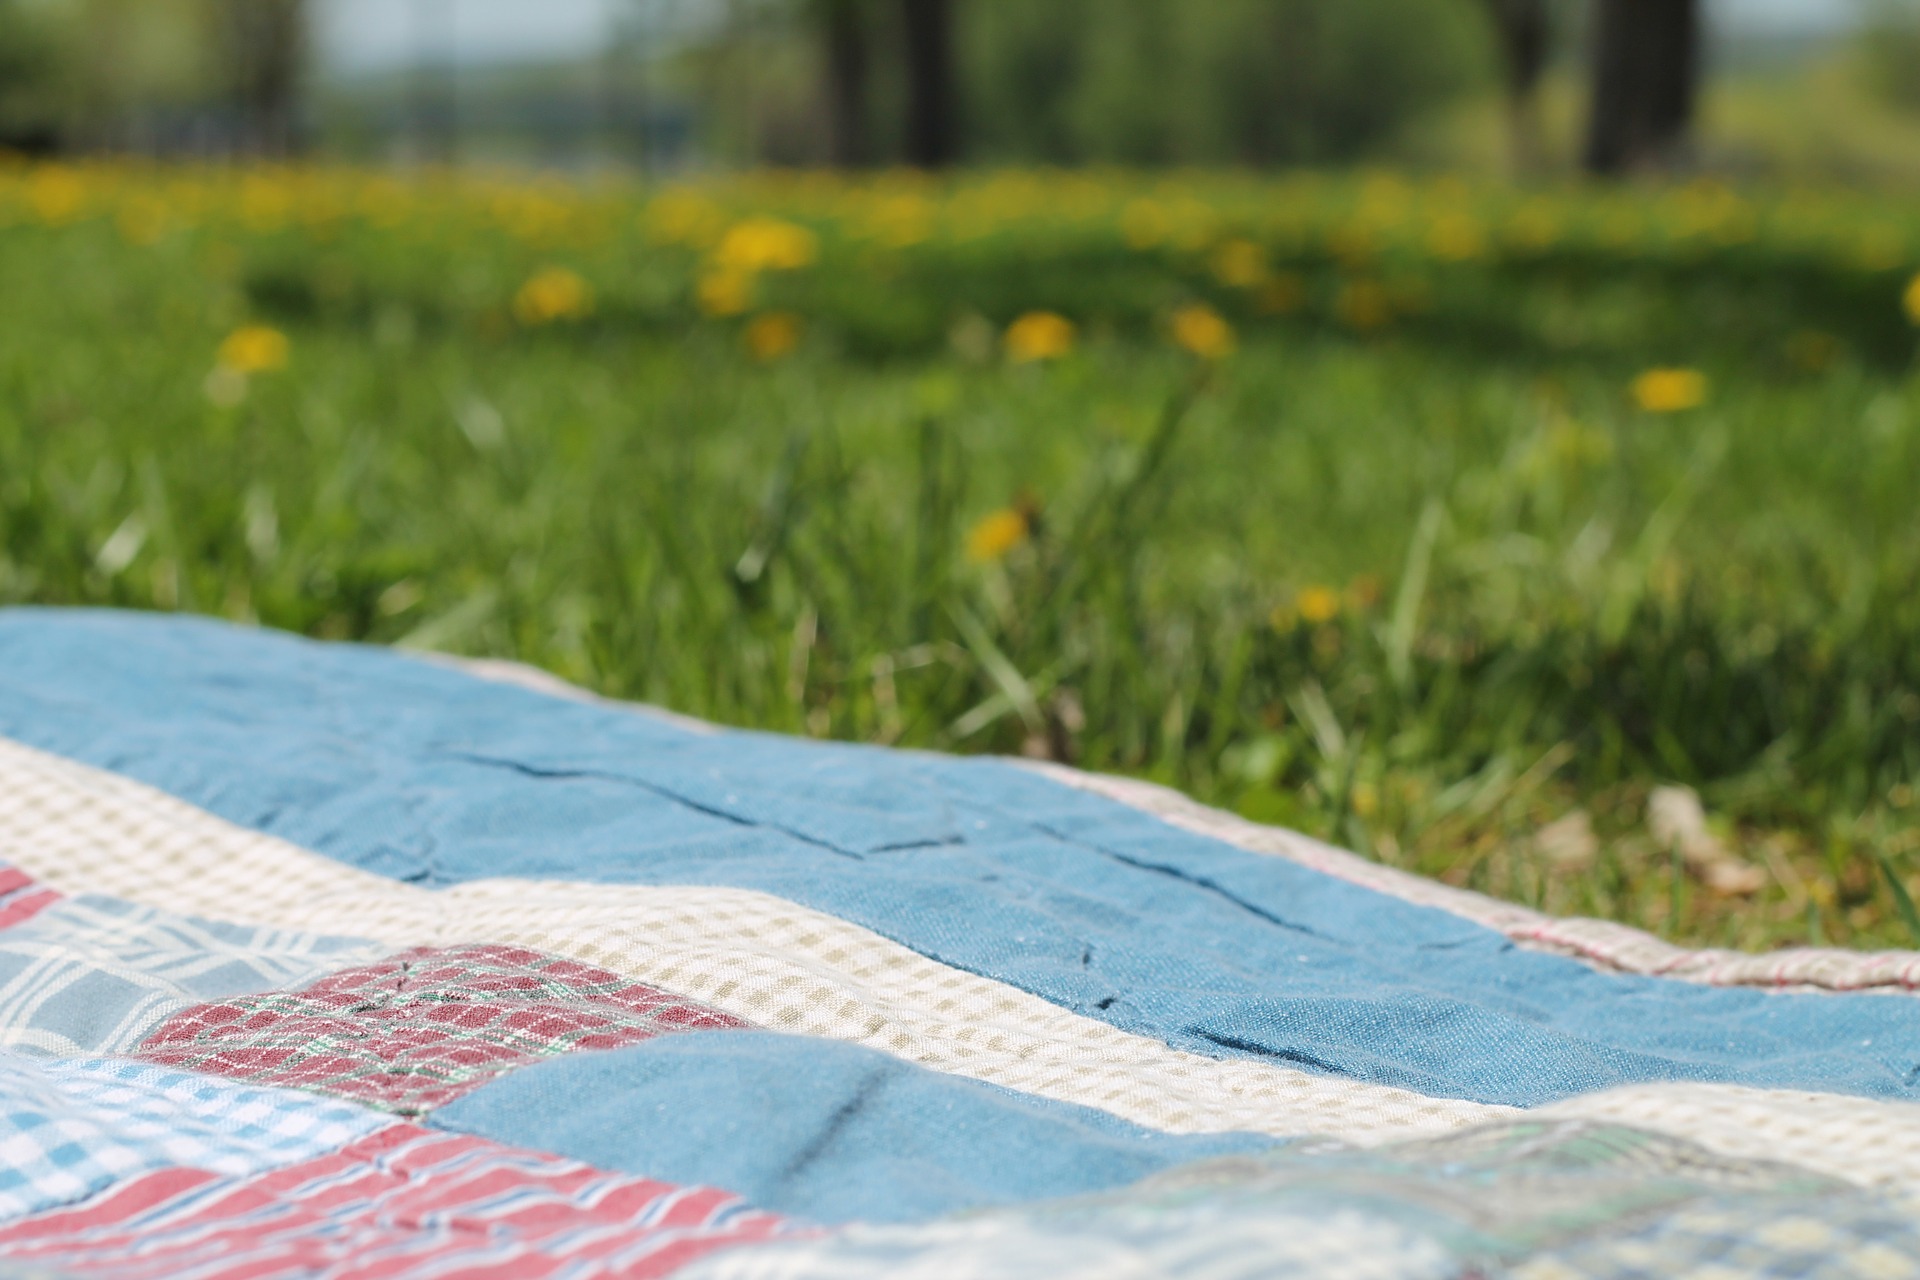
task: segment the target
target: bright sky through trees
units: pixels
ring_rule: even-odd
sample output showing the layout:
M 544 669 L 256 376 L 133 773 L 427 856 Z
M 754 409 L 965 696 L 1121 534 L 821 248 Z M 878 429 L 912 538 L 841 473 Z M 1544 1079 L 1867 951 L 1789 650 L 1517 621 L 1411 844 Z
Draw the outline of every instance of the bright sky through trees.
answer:
M 475 63 L 560 60 L 588 55 L 600 46 L 617 11 L 633 8 L 633 0 L 426 0 L 315 0 L 316 37 L 323 63 L 336 74 L 389 70 L 421 61 Z M 1773 33 L 1817 33 L 1845 25 L 1857 11 L 1851 0 L 1709 0 L 1717 24 Z M 708 6 L 713 0 L 653 0 L 653 6 L 688 10 Z

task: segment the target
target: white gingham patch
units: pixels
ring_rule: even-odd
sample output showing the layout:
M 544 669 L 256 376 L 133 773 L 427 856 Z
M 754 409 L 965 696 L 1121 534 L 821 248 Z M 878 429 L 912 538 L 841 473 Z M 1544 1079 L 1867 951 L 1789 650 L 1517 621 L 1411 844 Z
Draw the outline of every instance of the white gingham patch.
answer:
M 0 1222 L 83 1199 L 124 1178 L 168 1167 L 188 1167 L 230 1176 L 249 1175 L 318 1156 L 392 1123 L 384 1114 L 299 1092 L 245 1086 L 131 1062 L 103 1059 L 43 1062 L 0 1053 Z

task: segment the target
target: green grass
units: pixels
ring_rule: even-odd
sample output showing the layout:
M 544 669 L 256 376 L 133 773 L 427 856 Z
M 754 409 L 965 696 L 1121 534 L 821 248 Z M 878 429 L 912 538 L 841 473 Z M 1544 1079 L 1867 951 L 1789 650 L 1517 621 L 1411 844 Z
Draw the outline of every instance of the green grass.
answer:
M 1920 394 L 1900 298 L 1920 243 L 1920 222 L 1894 202 L 1680 193 L 1513 192 L 1354 179 L 974 179 L 953 189 L 768 180 L 714 187 L 707 205 L 637 191 L 437 182 L 416 189 L 350 174 L 236 176 L 109 170 L 0 177 L 0 600 L 194 610 L 324 636 L 520 658 L 602 691 L 736 724 L 944 749 L 1038 753 L 1153 779 L 1433 875 L 1557 911 L 1599 914 L 1702 943 L 1913 945 L 1897 888 L 1920 894 L 1920 522 Z M 807 324 L 798 350 L 765 364 L 742 349 L 742 317 L 705 317 L 693 302 L 721 228 L 762 208 L 815 230 L 818 262 L 756 277 L 754 309 L 789 308 Z M 1644 831 L 1645 795 L 1663 781 L 1697 786 L 1730 845 L 1769 873 L 1755 898 L 1714 897 Z M 284 330 L 292 358 L 224 407 L 208 375 L 223 337 L 249 320 Z M 544 265 L 568 265 L 593 285 L 592 313 L 540 326 L 514 320 L 514 291 Z M 998 350 L 999 329 L 1033 307 L 1071 316 L 1080 341 L 1062 361 L 1013 365 Z M 1626 385 L 1649 365 L 1697 366 L 1713 388 L 1704 407 L 1661 416 L 1636 409 Z M 1239 351 L 1208 365 L 1167 340 L 1170 312 L 1198 299 L 1235 322 Z M 1601 847 L 1586 865 L 1554 864 L 1533 833 L 1577 807 L 1591 814 Z M 1029 512 L 1033 535 L 999 561 L 969 559 L 967 531 L 992 510 Z M 1221 283 L 1219 244 L 1258 243 L 1285 289 Z M 1387 300 L 1386 321 L 1356 328 L 1355 287 Z

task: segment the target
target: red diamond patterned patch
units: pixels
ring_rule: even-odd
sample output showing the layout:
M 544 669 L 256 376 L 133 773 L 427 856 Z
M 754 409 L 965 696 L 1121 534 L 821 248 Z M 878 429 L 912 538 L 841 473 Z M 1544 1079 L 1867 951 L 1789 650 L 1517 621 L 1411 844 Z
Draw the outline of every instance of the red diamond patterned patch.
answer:
M 738 1018 L 587 964 L 512 946 L 472 945 L 402 952 L 379 963 L 334 973 L 294 991 L 274 992 L 193 1006 L 167 1019 L 135 1052 L 142 1059 L 182 1069 L 332 1094 L 408 1116 L 424 1115 L 520 1065 L 571 1051 L 611 1049 L 668 1033 L 748 1026 Z

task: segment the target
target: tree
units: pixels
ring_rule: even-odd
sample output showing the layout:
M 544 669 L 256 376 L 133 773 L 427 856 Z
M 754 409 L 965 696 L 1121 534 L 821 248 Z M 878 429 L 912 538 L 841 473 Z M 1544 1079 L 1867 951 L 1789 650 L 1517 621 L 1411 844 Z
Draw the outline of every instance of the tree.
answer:
M 1550 50 L 1551 26 L 1546 0 L 1485 0 L 1494 25 L 1500 55 L 1507 102 L 1511 161 L 1515 171 L 1528 172 L 1538 168 L 1542 156 L 1538 115 L 1538 91 Z
M 954 0 L 902 0 L 902 10 L 907 88 L 905 151 L 908 163 L 927 170 L 948 167 L 959 159 L 958 90 L 955 62 Z
M 1699 0 L 1597 0 L 1593 38 L 1592 102 L 1585 157 L 1586 167 L 1595 174 L 1609 175 L 1674 164 L 1682 158 L 1693 115 L 1699 74 L 1701 20 Z
M 25 12 L 17 0 L 0 0 L 0 153 L 15 151 L 31 154 L 46 154 L 58 149 L 56 68 L 54 44 L 33 13 Z
M 868 122 L 871 71 L 869 36 L 870 14 L 865 0 L 818 0 L 818 20 L 823 42 L 829 130 L 829 152 L 832 165 L 845 169 L 864 168 L 873 162 Z
M 240 119 L 240 149 L 259 155 L 286 156 L 299 151 L 302 141 L 299 101 L 306 49 L 306 18 L 303 0 L 222 0 L 216 11 L 220 46 L 229 72 L 233 100 Z

